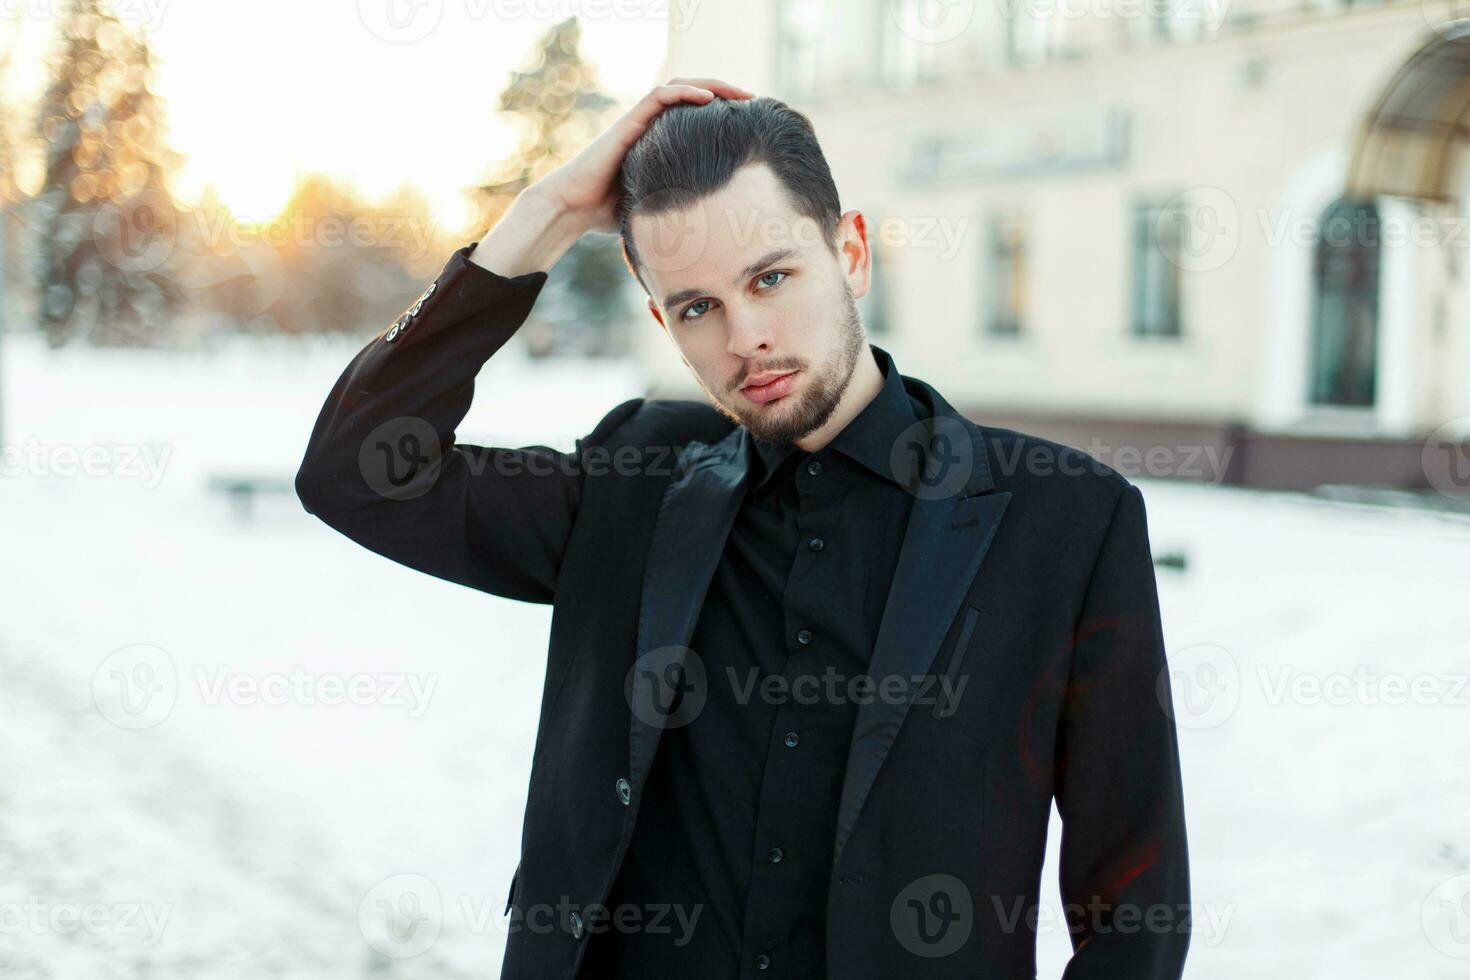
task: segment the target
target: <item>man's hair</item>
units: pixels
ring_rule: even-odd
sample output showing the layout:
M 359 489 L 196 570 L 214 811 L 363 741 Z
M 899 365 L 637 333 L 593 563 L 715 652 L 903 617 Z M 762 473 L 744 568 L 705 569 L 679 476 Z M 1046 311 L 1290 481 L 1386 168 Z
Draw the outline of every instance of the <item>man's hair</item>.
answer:
M 835 184 L 809 118 L 770 96 L 734 101 L 717 97 L 705 104 L 679 103 L 662 110 L 626 154 L 620 170 L 616 218 L 626 264 L 645 291 L 650 292 L 641 275 L 639 257 L 630 232 L 633 215 L 652 216 L 689 207 L 726 186 L 738 169 L 756 161 L 771 168 L 796 214 L 815 220 L 827 245 L 835 254 L 841 209 Z

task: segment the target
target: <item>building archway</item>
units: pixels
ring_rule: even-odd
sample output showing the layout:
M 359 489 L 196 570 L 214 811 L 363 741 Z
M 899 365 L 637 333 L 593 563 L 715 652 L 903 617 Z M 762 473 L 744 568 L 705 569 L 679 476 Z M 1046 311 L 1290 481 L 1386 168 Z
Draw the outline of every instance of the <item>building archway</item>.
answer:
M 1465 151 L 1470 141 L 1470 18 L 1441 24 L 1394 74 L 1363 121 L 1353 145 L 1344 194 L 1354 199 L 1392 195 L 1384 199 L 1412 205 L 1425 213 L 1439 215 L 1458 229 L 1470 215 L 1470 172 Z M 1448 388 L 1439 411 L 1458 416 L 1470 412 L 1470 284 L 1462 260 L 1459 237 L 1440 247 L 1450 272 L 1441 294 L 1442 321 L 1434 328 L 1460 338 L 1445 351 L 1453 360 L 1441 382 Z M 1406 402 L 1391 413 L 1410 424 L 1414 411 Z M 1396 359 L 1410 359 L 1413 348 L 1397 350 Z M 1404 402 L 1412 396 L 1405 391 L 1396 401 Z
M 1460 203 L 1460 166 L 1470 131 L 1470 19 L 1440 26 L 1433 38 L 1420 47 L 1393 76 L 1360 127 L 1353 149 L 1346 185 L 1346 197 L 1358 200 L 1387 195 L 1451 204 Z

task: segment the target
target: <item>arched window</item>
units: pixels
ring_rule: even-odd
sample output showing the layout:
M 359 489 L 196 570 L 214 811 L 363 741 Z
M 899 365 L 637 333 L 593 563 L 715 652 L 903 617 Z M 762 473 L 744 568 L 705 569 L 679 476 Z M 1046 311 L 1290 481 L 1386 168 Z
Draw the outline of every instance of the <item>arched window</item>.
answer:
M 1311 403 L 1351 406 L 1373 406 L 1375 398 L 1380 252 L 1379 216 L 1372 202 L 1340 198 L 1327 207 L 1322 219 L 1313 266 L 1314 288 L 1309 390 Z

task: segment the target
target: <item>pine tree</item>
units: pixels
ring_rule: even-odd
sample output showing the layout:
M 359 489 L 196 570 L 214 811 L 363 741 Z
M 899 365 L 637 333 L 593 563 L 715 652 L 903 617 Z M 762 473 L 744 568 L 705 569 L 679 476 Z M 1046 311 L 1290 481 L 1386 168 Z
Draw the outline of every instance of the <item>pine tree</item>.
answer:
M 36 120 L 45 155 L 45 177 L 30 212 L 37 239 L 33 251 L 39 291 L 39 325 L 52 346 L 58 347 L 77 337 L 99 344 L 153 343 L 163 338 L 185 298 L 177 276 L 178 214 L 165 183 L 178 158 L 162 141 L 162 111 L 153 93 L 152 56 L 144 37 L 129 30 L 96 0 L 71 0 L 61 19 L 61 52 L 51 63 L 50 81 Z
M 575 16 L 557 24 L 539 40 L 534 64 L 526 71 L 516 71 L 498 98 L 498 110 L 512 119 L 522 131 L 516 151 L 495 168 L 489 180 L 471 191 L 483 228 L 491 227 L 504 213 L 516 194 L 576 154 L 604 130 L 619 109 L 617 102 L 601 90 L 593 67 L 583 60 L 580 50 L 581 29 Z M 561 345 L 596 354 L 620 353 L 626 350 L 625 328 L 628 318 L 625 303 L 629 281 L 617 236 L 592 233 L 582 238 L 557 262 L 557 275 L 549 280 L 537 305 L 541 321 L 553 325 L 556 337 L 536 341 L 534 329 L 526 331 L 533 353 L 548 353 Z
M 15 277 L 12 258 L 19 252 L 11 246 L 15 230 L 22 222 L 11 220 L 23 195 L 17 184 L 15 174 L 16 148 L 13 141 L 14 125 L 9 99 L 0 99 L 0 334 L 9 327 Z M 14 36 L 13 32 L 5 49 L 0 52 L 0 92 L 5 91 L 13 56 Z

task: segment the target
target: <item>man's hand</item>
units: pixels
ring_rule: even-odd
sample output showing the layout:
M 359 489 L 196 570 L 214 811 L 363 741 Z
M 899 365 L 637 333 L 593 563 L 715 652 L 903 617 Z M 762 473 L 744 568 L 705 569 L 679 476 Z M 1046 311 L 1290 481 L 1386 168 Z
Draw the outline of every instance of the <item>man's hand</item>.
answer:
M 568 212 L 579 217 L 588 230 L 612 233 L 617 230 L 614 211 L 617 194 L 617 177 L 626 154 L 658 114 L 668 107 L 685 102 L 704 104 L 717 97 L 733 100 L 755 97 L 753 93 L 717 79 L 707 78 L 676 78 L 652 90 L 576 156 L 546 175 L 532 187 L 542 190 Z
M 519 193 L 509 209 L 469 255 L 471 262 L 508 278 L 548 269 L 587 231 L 616 232 L 615 210 L 618 194 L 617 177 L 626 154 L 658 114 L 670 106 L 685 102 L 704 104 L 714 98 L 747 99 L 755 94 L 714 78 L 676 78 L 652 90 L 577 155 Z

